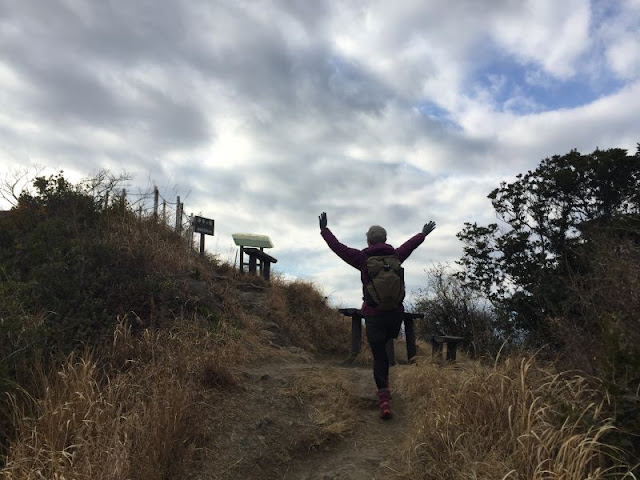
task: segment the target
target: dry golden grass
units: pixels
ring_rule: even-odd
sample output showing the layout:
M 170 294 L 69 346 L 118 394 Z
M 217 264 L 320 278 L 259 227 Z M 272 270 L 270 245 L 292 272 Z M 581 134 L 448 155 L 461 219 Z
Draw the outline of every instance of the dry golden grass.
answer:
M 119 253 L 122 262 L 142 260 L 146 274 L 156 275 L 155 282 L 170 287 L 158 290 L 159 306 L 154 305 L 155 295 L 141 295 L 141 300 L 148 301 L 146 318 L 139 318 L 135 312 L 127 313 L 115 329 L 110 343 L 92 345 L 92 353 L 75 353 L 61 362 L 47 362 L 49 370 L 35 368 L 38 362 L 24 363 L 24 393 L 10 399 L 14 431 L 0 476 L 9 479 L 63 478 L 70 479 L 148 479 L 173 478 L 194 458 L 203 421 L 199 403 L 203 398 L 237 387 L 236 368 L 246 362 L 283 355 L 282 351 L 271 348 L 260 336 L 260 328 L 250 319 L 256 314 L 246 310 L 246 296 L 240 295 L 239 284 L 255 286 L 257 303 L 265 314 L 278 323 L 292 344 L 311 350 L 340 350 L 348 347 L 348 331 L 342 317 L 328 307 L 325 300 L 312 285 L 300 282 L 288 283 L 275 278 L 271 285 L 256 276 L 237 276 L 231 266 L 222 264 L 214 257 L 201 258 L 185 249 L 184 241 L 165 227 L 148 219 L 138 220 L 128 216 L 108 219 L 99 237 L 100 242 Z M 334 421 L 326 431 L 340 432 L 339 421 Z M 33 351 L 34 360 L 40 360 L 46 353 Z
M 5 479 L 132 479 L 149 480 L 173 478 L 194 455 L 202 421 L 198 404 L 202 392 L 210 389 L 223 391 L 234 386 L 236 381 L 230 368 L 246 361 L 255 340 L 238 334 L 233 328 L 226 332 L 223 327 L 213 334 L 190 323 L 180 324 L 170 330 L 146 331 L 134 337 L 125 321 L 116 330 L 107 363 L 100 362 L 90 353 L 69 356 L 56 374 L 41 378 L 45 393 L 41 399 L 34 400 L 31 413 L 14 411 L 17 437 L 11 446 L 6 465 L 0 472 Z M 110 366 L 106 372 L 100 365 Z
M 558 479 L 566 480 L 581 479 L 634 478 L 630 468 L 619 462 L 616 449 L 606 444 L 602 439 L 613 427 L 612 420 L 603 414 L 604 400 L 585 378 L 558 373 L 543 367 L 534 358 L 512 358 L 491 367 L 475 363 L 438 367 L 430 363 L 420 363 L 417 368 L 404 369 L 395 386 L 405 393 L 415 408 L 410 435 L 400 454 L 406 465 L 406 477 L 414 479 L 521 479 L 525 480 Z
M 352 364 L 357 365 L 371 367 L 373 364 L 373 356 L 368 342 L 366 339 L 366 329 L 363 329 L 363 339 L 361 345 L 360 351 L 357 356 L 353 359 Z
M 99 324 L 105 330 L 87 339 L 92 351 L 76 352 L 60 361 L 52 361 L 48 353 L 34 348 L 21 356 L 15 369 L 22 391 L 7 402 L 13 420 L 11 433 L 2 436 L 2 453 L 9 452 L 0 465 L 0 477 L 8 479 L 54 478 L 63 479 L 154 479 L 178 477 L 196 454 L 209 400 L 230 389 L 239 390 L 236 370 L 242 363 L 286 355 L 285 351 L 271 348 L 265 338 L 262 322 L 271 320 L 279 325 L 285 342 L 313 351 L 347 352 L 350 328 L 346 319 L 328 306 L 323 296 L 308 282 L 284 282 L 275 276 L 271 284 L 256 276 L 236 275 L 234 268 L 209 255 L 202 258 L 186 248 L 186 240 L 152 218 L 138 218 L 126 210 L 124 216 L 109 212 L 86 243 L 94 246 L 108 273 L 119 272 L 123 283 L 105 280 L 86 302 L 101 308 Z M 324 435 L 337 435 L 346 430 L 340 419 L 318 420 Z M 103 308 L 95 299 L 111 302 Z M 122 321 L 113 328 L 118 313 Z M 139 273 L 130 283 L 130 272 Z M 216 429 L 208 428 L 203 437 Z
M 347 353 L 350 344 L 351 320 L 338 313 L 336 309 L 330 308 L 322 295 L 311 283 L 303 281 L 286 282 L 276 277 L 272 281 L 268 291 L 267 310 L 269 319 L 279 325 L 281 330 L 293 344 L 311 351 L 327 351 L 339 353 Z
M 295 378 L 294 384 L 287 393 L 297 399 L 301 405 L 310 405 L 309 418 L 318 428 L 318 432 L 316 444 L 318 445 L 337 437 L 341 437 L 353 431 L 356 416 L 355 405 L 351 392 L 351 384 L 344 370 L 332 369 L 327 369 L 307 371 L 299 373 Z

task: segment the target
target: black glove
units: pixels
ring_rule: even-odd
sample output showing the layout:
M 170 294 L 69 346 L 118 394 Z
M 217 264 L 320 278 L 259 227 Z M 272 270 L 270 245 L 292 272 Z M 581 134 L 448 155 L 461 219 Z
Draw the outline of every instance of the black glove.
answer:
M 321 230 L 327 227 L 327 214 L 324 212 L 323 211 L 319 217 L 319 225 Z
M 435 228 L 435 222 L 431 221 L 430 222 L 424 225 L 422 232 L 425 236 L 429 235 Z

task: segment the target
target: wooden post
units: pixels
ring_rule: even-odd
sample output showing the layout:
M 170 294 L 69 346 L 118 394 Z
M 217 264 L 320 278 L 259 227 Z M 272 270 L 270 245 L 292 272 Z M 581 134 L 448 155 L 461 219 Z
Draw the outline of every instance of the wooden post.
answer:
M 417 351 L 415 334 L 414 321 L 413 315 L 405 313 L 404 324 L 406 341 L 407 357 L 408 362 L 411 362 L 412 358 L 416 356 Z
M 457 347 L 457 342 L 453 341 L 448 341 L 447 344 L 446 360 L 449 361 L 455 361 L 456 359 Z
M 362 334 L 362 328 L 361 317 L 358 315 L 354 315 L 351 317 L 352 321 L 352 325 L 351 348 L 351 353 L 352 357 L 356 357 L 360 352 L 361 348 Z
M 182 224 L 181 220 L 182 214 L 181 207 L 180 196 L 177 196 L 176 207 L 175 229 L 178 234 L 182 233 L 181 232 L 181 224 Z
M 441 358 L 442 352 L 442 343 L 438 343 L 435 339 L 436 338 L 432 338 L 431 342 L 432 346 L 432 356 Z
M 261 274 L 265 280 L 269 281 L 270 277 L 270 262 L 264 262 L 264 266 L 262 262 L 261 263 Z
M 157 221 L 158 217 L 159 194 L 159 191 L 157 187 L 158 186 L 154 186 L 154 206 L 153 217 L 154 221 Z
M 166 201 L 167 200 L 163 199 L 162 208 L 162 221 L 165 226 L 166 224 Z
M 352 360 L 360 353 L 362 337 L 362 316 L 360 310 L 355 308 L 346 308 L 337 310 L 342 314 L 351 317 L 351 349 L 350 360 Z
M 241 246 L 240 249 L 239 269 L 240 274 L 241 273 L 244 273 L 244 247 Z
M 205 247 L 205 235 L 204 233 L 200 233 L 200 249 L 199 254 L 201 258 L 204 257 Z
M 407 360 L 410 362 L 412 358 L 416 356 L 416 344 L 415 340 L 414 319 L 408 318 L 404 320 L 406 342 L 407 354 Z

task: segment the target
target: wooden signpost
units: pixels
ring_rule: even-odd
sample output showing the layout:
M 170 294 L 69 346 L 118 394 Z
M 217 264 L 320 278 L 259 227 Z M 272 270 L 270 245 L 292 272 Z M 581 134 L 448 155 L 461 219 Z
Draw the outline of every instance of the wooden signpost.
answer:
M 215 223 L 213 219 L 210 219 L 198 216 L 195 216 L 193 222 L 194 233 L 200 233 L 200 256 L 203 257 L 205 249 L 205 235 L 214 235 L 214 227 Z

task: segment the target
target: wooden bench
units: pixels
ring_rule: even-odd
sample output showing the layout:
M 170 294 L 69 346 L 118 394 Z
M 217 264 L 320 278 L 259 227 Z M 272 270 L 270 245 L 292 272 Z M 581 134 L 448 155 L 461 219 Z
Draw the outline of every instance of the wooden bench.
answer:
M 243 253 L 249 255 L 249 273 L 256 274 L 259 267 L 259 273 L 265 280 L 269 280 L 270 274 L 270 263 L 277 263 L 277 259 L 267 254 L 263 251 L 254 247 L 241 247 Z
M 433 335 L 430 341 L 432 346 L 432 355 L 435 356 L 437 355 L 441 357 L 442 353 L 442 347 L 445 343 L 447 347 L 446 352 L 446 361 L 455 361 L 456 359 L 457 348 L 458 344 L 465 343 L 466 339 L 463 337 L 440 335 Z
M 337 310 L 344 315 L 351 317 L 352 321 L 351 352 L 350 358 L 354 358 L 360 353 L 362 337 L 362 324 L 361 320 L 364 318 L 360 310 L 356 308 L 345 308 Z M 414 319 L 424 318 L 424 314 L 404 312 L 404 316 L 403 320 L 405 331 L 407 358 L 409 362 L 415 357 L 417 351 L 416 346 L 414 323 Z M 386 347 L 390 365 L 395 365 L 395 356 L 393 338 L 387 342 Z
M 432 356 L 442 356 L 442 345 L 446 343 L 446 361 L 455 361 L 456 359 L 458 345 L 468 342 L 464 337 L 441 335 L 433 335 L 430 340 L 432 348 Z M 364 318 L 360 310 L 356 308 L 344 308 L 337 310 L 344 315 L 351 317 L 352 321 L 351 351 L 350 358 L 354 358 L 360 353 L 362 337 L 362 319 Z M 404 312 L 404 316 L 403 320 L 406 340 L 407 358 L 409 362 L 415 357 L 417 351 L 414 324 L 414 320 L 424 318 L 424 314 Z M 390 365 L 395 365 L 395 356 L 393 339 L 387 342 L 386 347 Z

